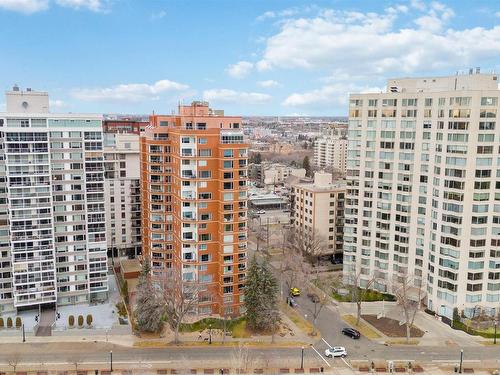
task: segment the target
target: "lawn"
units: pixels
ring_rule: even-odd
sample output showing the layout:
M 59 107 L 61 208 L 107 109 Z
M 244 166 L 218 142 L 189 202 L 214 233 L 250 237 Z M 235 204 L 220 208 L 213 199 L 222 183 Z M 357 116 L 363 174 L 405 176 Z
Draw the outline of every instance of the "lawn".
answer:
M 210 329 L 224 330 L 224 320 L 216 318 L 205 318 L 193 323 L 187 323 L 181 324 L 180 332 L 200 332 L 212 328 Z M 226 326 L 226 331 L 231 332 L 233 337 L 243 338 L 244 337 L 251 337 L 250 333 L 247 332 L 246 327 L 246 321 L 244 317 L 230 320 L 226 320 L 225 324 Z
M 352 315 L 344 315 L 343 314 L 342 319 L 351 326 L 358 330 L 361 334 L 363 336 L 369 339 L 376 339 L 381 337 L 370 325 L 360 320 L 360 321 L 359 325 L 356 325 L 356 317 Z
M 384 334 L 389 337 L 406 337 L 406 325 L 400 325 L 398 320 L 383 317 L 378 320 L 376 315 L 362 315 L 362 318 L 378 330 Z M 415 326 L 413 326 L 410 331 L 410 337 L 422 337 L 424 334 L 424 332 Z
M 364 292 L 363 301 L 364 302 L 386 301 L 395 301 L 395 297 L 392 295 L 372 290 L 367 290 L 369 291 Z M 353 302 L 352 292 L 344 295 L 333 292 L 332 297 L 336 300 L 340 302 Z M 363 293 L 363 291 L 360 292 Z

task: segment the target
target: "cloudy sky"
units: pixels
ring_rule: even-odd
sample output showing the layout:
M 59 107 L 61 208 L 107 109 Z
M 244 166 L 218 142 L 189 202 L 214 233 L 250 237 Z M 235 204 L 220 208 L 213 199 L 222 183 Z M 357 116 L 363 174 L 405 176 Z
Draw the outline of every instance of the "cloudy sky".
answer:
M 387 77 L 453 74 L 457 71 L 479 66 L 484 70 L 500 70 L 500 0 L 440 1 L 409 0 L 405 1 L 337 0 L 322 1 L 268 0 L 0 0 L 0 86 L 4 91 L 14 84 L 50 92 L 52 111 L 124 113 L 170 113 L 179 100 L 203 99 L 231 114 L 252 115 L 345 115 L 348 92 L 382 91 Z M 5 105 L 0 97 L 0 108 Z

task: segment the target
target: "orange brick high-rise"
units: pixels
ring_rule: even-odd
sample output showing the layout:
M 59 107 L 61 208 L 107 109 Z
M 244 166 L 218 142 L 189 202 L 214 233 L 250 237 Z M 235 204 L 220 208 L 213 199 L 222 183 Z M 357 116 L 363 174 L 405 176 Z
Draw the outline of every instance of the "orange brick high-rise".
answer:
M 244 141 L 240 117 L 224 116 L 223 111 L 211 110 L 206 102 L 194 102 L 189 106 L 180 106 L 178 115 L 154 115 L 150 117 L 150 124 L 141 135 L 141 162 L 143 250 L 150 257 L 153 275 L 159 277 L 168 269 L 180 273 L 183 281 L 200 283 L 198 313 L 226 316 L 237 316 L 243 312 L 244 287 L 247 264 L 247 190 L 248 186 L 247 163 L 248 146 Z

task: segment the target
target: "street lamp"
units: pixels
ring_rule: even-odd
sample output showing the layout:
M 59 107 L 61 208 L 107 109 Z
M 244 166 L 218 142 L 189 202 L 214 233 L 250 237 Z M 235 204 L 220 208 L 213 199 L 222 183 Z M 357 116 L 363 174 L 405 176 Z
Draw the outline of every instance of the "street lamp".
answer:
M 211 324 L 209 324 L 209 344 L 212 344 L 212 335 Z
M 496 346 L 497 336 L 497 329 L 498 321 L 496 318 L 494 321 L 494 343 Z
M 301 364 L 300 369 L 303 370 L 304 366 L 304 346 L 302 346 L 301 351 Z
M 110 352 L 110 371 L 113 372 L 113 353 L 111 349 Z
M 461 349 L 460 352 L 460 360 L 459 373 L 462 373 L 463 357 L 463 349 Z

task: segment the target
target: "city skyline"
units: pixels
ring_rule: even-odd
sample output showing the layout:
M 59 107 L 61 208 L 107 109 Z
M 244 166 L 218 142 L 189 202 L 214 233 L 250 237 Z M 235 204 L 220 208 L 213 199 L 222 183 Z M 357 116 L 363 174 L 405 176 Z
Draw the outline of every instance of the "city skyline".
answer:
M 0 61 L 0 68 L 7 72 L 0 81 L 3 90 L 9 90 L 13 84 L 50 92 L 52 112 L 135 113 L 139 114 L 166 113 L 176 108 L 180 100 L 186 105 L 193 99 L 208 100 L 214 108 L 224 108 L 229 115 L 346 115 L 348 93 L 384 91 L 386 77 L 447 75 L 479 65 L 484 71 L 498 70 L 500 50 L 500 9 L 489 1 L 468 2 L 394 1 L 375 2 L 317 1 L 312 3 L 301 1 L 258 1 L 233 3 L 228 1 L 180 2 L 81 0 L 0 0 L 1 44 L 9 58 Z M 0 112 L 6 105 L 0 100 Z

